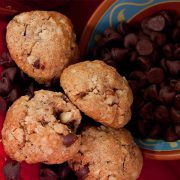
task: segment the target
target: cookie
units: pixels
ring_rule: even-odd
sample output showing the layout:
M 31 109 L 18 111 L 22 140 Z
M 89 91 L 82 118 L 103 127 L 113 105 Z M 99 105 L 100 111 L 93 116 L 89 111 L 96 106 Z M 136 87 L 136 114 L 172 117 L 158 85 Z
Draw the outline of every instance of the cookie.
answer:
M 132 92 L 130 88 L 126 79 L 116 72 L 115 68 L 108 65 L 101 61 L 96 60 L 94 61 L 87 61 L 78 63 L 70 66 L 64 70 L 61 76 L 60 81 L 62 87 L 67 95 L 74 104 L 83 112 L 88 116 L 97 121 L 107 126 L 115 128 L 119 128 L 124 126 L 130 120 L 131 116 L 131 112 L 130 108 L 133 100 Z
M 102 126 L 100 127 L 90 127 L 85 130 L 82 134 L 81 141 L 81 146 L 79 151 L 69 162 L 70 167 L 74 170 L 79 179 L 94 180 L 136 180 L 140 173 L 142 168 L 143 160 L 141 152 L 137 146 L 134 142 L 132 137 L 130 133 L 125 129 L 119 129 L 119 130 L 108 128 Z
M 5 151 L 10 158 L 19 162 L 24 161 L 28 163 L 35 163 L 42 162 L 48 164 L 56 164 L 62 163 L 66 161 L 71 158 L 79 150 L 80 144 L 80 136 L 75 135 L 75 132 L 81 120 L 81 116 L 79 111 L 68 99 L 64 94 L 45 90 L 39 90 L 41 91 L 36 91 L 34 96 L 31 100 L 28 96 L 23 96 L 13 103 L 13 104 L 9 109 L 7 113 L 3 127 L 2 134 L 2 140 L 4 147 Z
M 76 36 L 73 30 L 73 26 L 70 20 L 65 16 L 57 12 L 49 11 L 32 11 L 22 13 L 14 17 L 9 23 L 7 27 L 6 39 L 8 48 L 11 56 L 21 70 L 23 71 L 40 83 L 50 84 L 51 80 L 54 78 L 58 78 L 64 68 L 70 64 L 76 62 L 79 57 L 79 51 L 76 42 Z

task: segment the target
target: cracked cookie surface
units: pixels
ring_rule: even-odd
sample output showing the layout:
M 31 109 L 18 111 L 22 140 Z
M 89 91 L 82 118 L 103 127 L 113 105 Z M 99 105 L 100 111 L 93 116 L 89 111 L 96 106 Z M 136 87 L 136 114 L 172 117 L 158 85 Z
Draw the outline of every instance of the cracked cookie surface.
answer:
M 133 99 L 132 91 L 131 90 L 126 79 L 117 73 L 117 71 L 112 67 L 107 65 L 101 61 L 96 60 L 94 61 L 87 61 L 78 63 L 70 66 L 64 70 L 61 76 L 60 81 L 62 87 L 67 95 L 70 99 L 80 110 L 93 119 L 107 126 L 115 128 L 119 128 L 124 126 L 130 120 L 131 116 L 131 111 L 130 107 L 132 103 Z
M 53 78 L 58 78 L 64 68 L 70 64 L 76 62 L 79 57 L 79 51 L 76 42 L 76 37 L 73 30 L 73 26 L 70 20 L 65 16 L 57 12 L 49 11 L 32 11 L 22 13 L 14 17 L 9 23 L 7 27 L 6 39 L 8 48 L 11 56 L 16 63 L 19 67 L 23 71 L 40 83 L 49 84 Z
M 99 127 L 90 127 L 86 129 L 86 130 L 82 132 L 81 145 L 79 152 L 69 162 L 70 167 L 75 171 L 77 176 L 81 179 L 92 180 L 133 180 L 137 179 L 141 171 L 143 162 L 142 154 L 136 144 L 135 144 L 131 135 L 126 129 L 120 129 L 118 130 L 104 127 L 103 125 Z
M 6 153 L 13 159 L 20 162 L 25 161 L 28 163 L 36 163 L 41 162 L 49 164 L 63 163 L 69 159 L 79 150 L 80 144 L 80 136 L 75 135 L 75 131 L 80 123 L 81 119 L 80 111 L 74 106 L 64 94 L 45 90 L 39 90 L 41 91 L 36 91 L 34 96 L 31 100 L 28 96 L 23 96 L 18 99 L 14 103 L 9 109 L 7 113 L 3 127 L 2 134 L 2 140 L 4 147 Z

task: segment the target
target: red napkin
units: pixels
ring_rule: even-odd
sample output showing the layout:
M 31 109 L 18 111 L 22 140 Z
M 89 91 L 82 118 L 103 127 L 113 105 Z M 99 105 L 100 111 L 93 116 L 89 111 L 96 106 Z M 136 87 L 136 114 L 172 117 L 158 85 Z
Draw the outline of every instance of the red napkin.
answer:
M 159 161 L 147 159 L 145 157 L 144 162 L 144 164 L 139 180 L 172 180 L 179 180 L 180 178 L 180 161 Z M 63 7 L 60 8 L 61 13 L 62 12 L 71 18 L 75 27 L 76 32 L 80 35 L 81 35 L 83 28 L 85 25 L 89 17 L 93 12 L 95 9 L 103 0 L 75 0 L 77 1 L 72 1 Z M 34 165 L 29 165 L 25 163 L 21 163 L 21 179 L 24 180 L 38 180 L 39 178 L 39 166 L 38 164 Z M 2 143 L 0 141 L 0 180 L 4 180 L 2 172 L 2 170 L 5 160 L 6 156 L 3 149 Z M 7 21 L 0 19 L 0 55 L 3 49 L 2 43 L 3 41 L 3 32 L 4 32 Z M 0 113 L 0 131 L 2 128 L 4 118 L 4 114 Z M 0 70 L 1 72 L 1 68 L 0 66 Z

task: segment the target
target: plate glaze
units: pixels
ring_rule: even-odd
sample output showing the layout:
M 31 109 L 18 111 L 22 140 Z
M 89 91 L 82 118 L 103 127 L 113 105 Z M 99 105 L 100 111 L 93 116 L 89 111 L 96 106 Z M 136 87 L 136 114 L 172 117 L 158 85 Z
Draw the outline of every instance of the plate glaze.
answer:
M 116 28 L 120 21 L 126 21 L 133 24 L 138 22 L 145 17 L 157 12 L 161 10 L 175 10 L 180 14 L 180 0 L 105 0 L 97 9 L 91 17 L 88 22 L 84 30 L 81 38 L 80 45 L 81 55 L 84 56 L 92 52 L 92 49 L 95 45 L 97 41 L 101 36 L 101 35 L 107 27 L 112 27 Z M 166 160 L 171 160 L 180 159 L 180 140 L 173 142 L 167 142 L 162 140 L 152 139 L 135 139 L 136 143 L 141 147 L 145 156 L 153 159 Z

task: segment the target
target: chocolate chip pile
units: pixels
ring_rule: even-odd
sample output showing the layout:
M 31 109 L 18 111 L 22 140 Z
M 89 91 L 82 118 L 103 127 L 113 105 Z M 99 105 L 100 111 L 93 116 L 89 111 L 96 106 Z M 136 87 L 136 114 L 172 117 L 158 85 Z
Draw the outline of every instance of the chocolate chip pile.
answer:
M 111 28 L 107 28 L 93 50 L 93 58 L 101 59 L 110 65 L 116 67 L 120 74 L 124 75 L 128 80 L 134 95 L 134 101 L 132 109 L 133 111 L 132 120 L 129 127 L 134 135 L 138 137 L 143 137 L 160 138 L 169 141 L 174 141 L 180 138 L 180 16 L 175 13 L 177 12 L 169 11 L 162 11 L 144 19 L 137 25 L 130 25 L 124 22 L 120 23 L 116 29 Z

